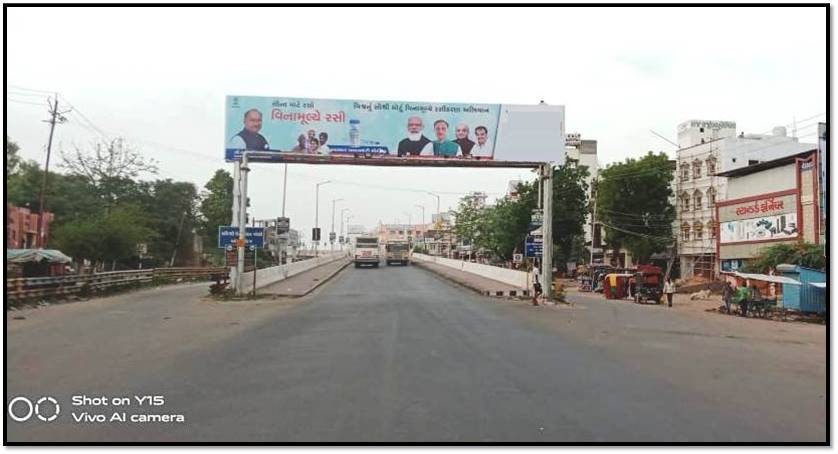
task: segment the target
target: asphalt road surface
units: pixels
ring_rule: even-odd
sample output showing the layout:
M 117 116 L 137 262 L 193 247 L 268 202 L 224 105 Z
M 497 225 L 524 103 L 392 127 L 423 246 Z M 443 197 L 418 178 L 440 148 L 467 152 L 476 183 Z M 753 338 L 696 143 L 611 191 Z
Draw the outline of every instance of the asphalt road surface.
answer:
M 617 311 L 634 311 L 631 316 L 660 323 L 681 323 L 663 311 L 644 317 L 644 308 L 626 303 L 617 309 L 583 302 L 576 309 L 534 308 L 522 303 L 479 296 L 417 267 L 382 267 L 378 269 L 347 269 L 304 299 L 222 304 L 205 299 L 206 284 L 161 288 L 114 297 L 7 314 L 7 405 L 14 396 L 53 396 L 61 405 L 60 415 L 52 422 L 7 420 L 7 441 L 129 442 L 134 441 L 199 442 L 825 442 L 825 369 L 789 370 L 773 365 L 768 354 L 737 355 L 735 339 L 669 334 L 658 346 L 625 342 L 605 343 L 597 325 L 616 332 Z M 85 412 L 110 419 L 114 413 L 183 415 L 185 422 L 75 422 Z M 162 396 L 162 405 L 113 404 L 113 397 Z M 71 405 L 73 396 L 109 397 L 109 405 Z M 791 356 L 812 355 L 812 345 L 782 344 Z M 14 409 L 19 417 L 26 413 L 25 404 L 18 402 Z M 54 411 L 46 401 L 40 411 L 49 417 Z

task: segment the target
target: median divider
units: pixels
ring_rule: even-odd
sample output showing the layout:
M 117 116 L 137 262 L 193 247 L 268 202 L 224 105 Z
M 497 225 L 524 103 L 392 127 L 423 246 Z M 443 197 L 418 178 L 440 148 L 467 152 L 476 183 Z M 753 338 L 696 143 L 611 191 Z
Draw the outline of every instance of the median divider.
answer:
M 415 263 L 449 279 L 483 294 L 490 296 L 513 297 L 527 297 L 531 295 L 531 286 L 527 272 L 458 260 L 415 253 L 411 257 Z
M 256 289 L 260 289 L 301 273 L 346 257 L 346 251 L 338 252 L 321 253 L 319 256 L 300 261 L 287 264 L 270 267 L 244 273 L 242 275 L 244 288 L 249 289 L 253 288 L 253 279 L 256 278 Z

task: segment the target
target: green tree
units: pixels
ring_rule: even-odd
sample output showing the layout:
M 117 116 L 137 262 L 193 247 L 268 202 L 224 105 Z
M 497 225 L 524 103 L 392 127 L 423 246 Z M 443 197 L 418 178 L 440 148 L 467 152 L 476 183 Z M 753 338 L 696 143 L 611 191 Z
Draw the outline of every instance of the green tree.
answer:
M 746 272 L 766 273 L 775 268 L 780 264 L 791 264 L 819 270 L 824 270 L 826 265 L 826 259 L 823 254 L 823 246 L 811 243 L 783 243 L 763 248 L 757 257 L 745 266 Z
M 209 247 L 214 244 L 217 234 L 219 226 L 230 225 L 232 219 L 233 179 L 229 172 L 219 169 L 206 184 L 200 203 L 200 231 L 204 239 L 204 244 Z
M 674 165 L 664 153 L 656 154 L 650 152 L 641 159 L 628 158 L 625 162 L 611 165 L 601 172 L 597 190 L 597 217 L 605 228 L 608 247 L 616 250 L 624 246 L 638 263 L 647 262 L 652 254 L 663 251 L 673 245 L 672 224 L 675 218 L 675 209 L 670 201 L 672 194 L 671 185 Z
M 579 245 L 584 243 L 584 227 L 586 216 L 589 212 L 589 206 L 587 194 L 588 188 L 587 179 L 590 174 L 588 167 L 579 165 L 577 160 L 569 159 L 562 165 L 554 168 L 553 175 L 553 223 L 554 261 L 563 269 L 565 263 L 579 261 L 582 257 L 584 249 Z
M 523 251 L 523 244 L 529 232 L 532 213 L 537 204 L 537 192 L 536 185 L 523 183 L 518 185 L 518 195 L 517 199 L 503 198 L 499 200 L 492 206 L 485 209 L 482 218 L 482 235 L 476 245 L 481 248 L 490 252 L 497 258 L 504 261 L 511 260 L 513 255 L 516 251 Z
M 6 176 L 8 180 L 9 175 L 15 173 L 20 162 L 21 158 L 19 154 L 19 147 L 17 143 L 13 142 L 9 136 L 6 136 Z
M 78 261 L 85 259 L 91 260 L 98 266 L 124 261 L 136 256 L 136 244 L 143 242 L 148 242 L 154 239 L 156 233 L 147 226 L 148 220 L 141 207 L 130 205 L 120 205 L 106 213 L 102 213 L 97 218 L 79 219 L 63 224 L 55 233 L 55 242 L 61 250 Z
M 485 224 L 487 220 L 484 212 L 486 208 L 482 204 L 481 199 L 473 194 L 469 194 L 461 198 L 457 208 L 454 213 L 455 222 L 453 228 L 453 233 L 462 241 L 473 244 L 479 244 L 481 240 L 481 236 L 485 233 L 486 228 Z

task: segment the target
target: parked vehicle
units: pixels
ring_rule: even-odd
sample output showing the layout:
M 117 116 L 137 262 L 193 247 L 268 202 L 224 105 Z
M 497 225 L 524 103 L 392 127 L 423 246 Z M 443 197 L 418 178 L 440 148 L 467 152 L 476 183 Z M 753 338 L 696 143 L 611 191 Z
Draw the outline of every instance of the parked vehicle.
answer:
M 355 238 L 354 249 L 354 256 L 353 260 L 356 268 L 360 268 L 362 265 L 367 264 L 377 268 L 380 262 L 380 251 L 378 238 L 370 236 L 359 236 Z
M 656 304 L 660 304 L 663 293 L 663 270 L 659 267 L 652 265 L 639 265 L 634 277 L 629 279 L 629 284 L 636 303 L 642 303 L 648 301 L 652 301 Z
M 394 240 L 387 242 L 385 247 L 386 263 L 389 266 L 397 263 L 405 266 L 409 264 L 410 258 L 410 247 L 408 241 L 402 241 Z

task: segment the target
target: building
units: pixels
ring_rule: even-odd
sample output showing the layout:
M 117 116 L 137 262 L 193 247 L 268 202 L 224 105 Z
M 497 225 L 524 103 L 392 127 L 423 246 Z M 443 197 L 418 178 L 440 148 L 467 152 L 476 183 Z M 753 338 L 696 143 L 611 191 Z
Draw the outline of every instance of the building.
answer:
M 721 173 L 718 176 L 727 178 L 727 199 L 716 203 L 714 214 L 718 222 L 716 254 L 718 258 L 717 269 L 724 271 L 735 271 L 760 254 L 764 247 L 776 244 L 801 242 L 820 243 L 820 194 L 817 157 L 817 149 Z
M 421 224 L 379 224 L 379 228 L 377 234 L 380 243 L 385 243 L 388 241 L 404 241 L 419 242 L 425 235 L 430 226 Z
M 690 120 L 678 125 L 678 142 L 676 178 L 675 185 L 677 218 L 676 231 L 681 277 L 688 278 L 699 274 L 710 279 L 718 274 L 714 225 L 716 221 L 714 208 L 717 201 L 727 199 L 727 179 L 721 173 L 750 166 L 799 153 L 803 151 L 816 148 L 814 144 L 799 143 L 797 138 L 786 136 L 785 127 L 774 128 L 771 134 L 736 134 L 736 123 L 731 121 Z
M 588 168 L 589 174 L 586 180 L 588 188 L 587 194 L 588 200 L 593 200 L 593 194 L 595 190 L 595 182 L 598 177 L 600 166 L 597 156 L 597 140 L 583 140 L 580 133 L 571 133 L 566 135 L 565 149 L 566 153 L 566 160 L 576 160 L 579 166 L 584 166 Z M 583 228 L 585 239 L 585 244 L 592 249 L 592 257 L 594 262 L 600 262 L 604 260 L 603 239 L 603 233 L 601 225 L 593 222 L 592 216 L 590 214 L 586 216 L 586 221 Z
M 7 202 L 7 224 L 6 249 L 34 249 L 46 247 L 38 238 L 38 225 L 41 220 L 41 216 L 37 213 L 32 213 L 30 209 L 26 207 L 19 207 Z M 45 212 L 43 227 L 43 238 L 48 239 L 51 231 L 50 226 L 54 219 L 54 214 L 50 212 Z

